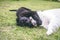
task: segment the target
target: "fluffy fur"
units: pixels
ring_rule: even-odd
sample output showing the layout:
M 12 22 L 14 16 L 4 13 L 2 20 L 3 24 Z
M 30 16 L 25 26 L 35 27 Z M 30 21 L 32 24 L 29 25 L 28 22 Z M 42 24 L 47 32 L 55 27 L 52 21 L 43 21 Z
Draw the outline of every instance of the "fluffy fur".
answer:
M 42 25 L 40 26 L 43 26 L 46 30 L 47 28 L 47 30 L 46 34 L 49 35 L 57 31 L 60 26 L 60 9 L 52 9 L 50 10 L 38 11 L 37 10 L 37 14 L 38 14 L 42 21 Z

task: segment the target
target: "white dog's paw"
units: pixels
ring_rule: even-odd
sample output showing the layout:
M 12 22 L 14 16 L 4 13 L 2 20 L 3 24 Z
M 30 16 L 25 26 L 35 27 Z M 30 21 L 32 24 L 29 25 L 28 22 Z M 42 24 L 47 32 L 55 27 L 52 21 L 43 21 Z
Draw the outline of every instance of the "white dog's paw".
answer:
M 47 31 L 46 34 L 47 35 L 49 36 L 50 35 L 54 32 L 52 31 Z

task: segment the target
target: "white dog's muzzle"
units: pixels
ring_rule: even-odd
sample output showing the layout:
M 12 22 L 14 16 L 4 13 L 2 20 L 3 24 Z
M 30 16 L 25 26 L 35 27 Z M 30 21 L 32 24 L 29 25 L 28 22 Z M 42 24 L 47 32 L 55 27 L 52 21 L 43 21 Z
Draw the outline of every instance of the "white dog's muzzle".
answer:
M 35 20 L 31 17 L 30 17 L 32 25 L 35 26 L 37 26 L 37 24 Z

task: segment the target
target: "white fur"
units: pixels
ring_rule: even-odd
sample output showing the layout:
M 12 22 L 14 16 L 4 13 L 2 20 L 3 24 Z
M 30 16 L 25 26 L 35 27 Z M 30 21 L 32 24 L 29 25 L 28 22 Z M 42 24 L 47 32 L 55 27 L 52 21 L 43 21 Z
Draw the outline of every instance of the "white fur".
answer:
M 40 26 L 43 26 L 46 30 L 47 28 L 47 30 L 46 34 L 49 35 L 57 31 L 57 30 L 60 26 L 60 9 L 53 9 L 49 10 L 39 11 L 37 11 L 37 15 L 38 14 L 42 21 L 42 25 Z
M 35 20 L 31 17 L 30 16 L 31 22 L 34 26 L 37 26 L 37 24 Z

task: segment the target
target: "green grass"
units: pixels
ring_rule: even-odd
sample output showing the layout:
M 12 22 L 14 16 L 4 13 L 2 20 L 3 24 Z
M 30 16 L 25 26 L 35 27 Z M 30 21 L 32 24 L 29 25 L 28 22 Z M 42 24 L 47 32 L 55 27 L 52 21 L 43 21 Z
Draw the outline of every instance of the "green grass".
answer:
M 52 34 L 54 35 L 46 36 L 45 32 L 46 34 L 46 30 L 43 28 L 38 27 L 34 28 L 22 27 L 17 26 L 16 23 L 16 12 L 10 12 L 9 10 L 13 9 L 17 9 L 21 7 L 25 7 L 29 8 L 33 10 L 45 10 L 49 9 L 60 8 L 60 3 L 58 2 L 44 1 L 37 0 L 33 1 L 35 0 L 29 0 L 31 1 L 27 0 L 25 1 L 1 1 L 0 4 L 0 40 L 60 40 L 60 28 L 56 33 Z

